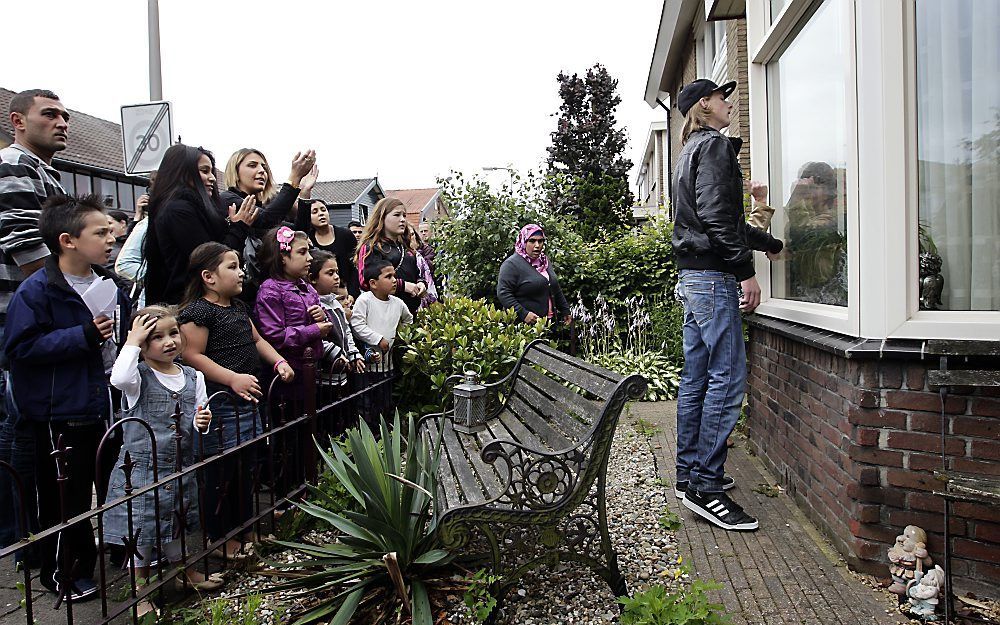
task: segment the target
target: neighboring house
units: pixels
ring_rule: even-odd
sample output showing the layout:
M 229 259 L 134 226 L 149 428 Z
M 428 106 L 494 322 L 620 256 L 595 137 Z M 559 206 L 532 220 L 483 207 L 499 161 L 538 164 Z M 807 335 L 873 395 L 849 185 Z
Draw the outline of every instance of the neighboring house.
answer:
M 125 174 L 121 125 L 71 109 L 72 102 L 63 101 L 71 113 L 67 149 L 57 153 L 53 160 L 53 165 L 61 174 L 61 183 L 68 193 L 75 194 L 95 193 L 102 197 L 108 209 L 120 209 L 130 214 L 134 213 L 135 202 L 145 191 L 148 181 L 146 177 Z M 17 93 L 0 87 L 0 147 L 5 147 L 13 142 L 14 131 L 8 114 L 10 102 Z
M 323 181 L 317 182 L 312 192 L 312 197 L 323 200 L 330 206 L 330 220 L 333 225 L 345 227 L 352 220 L 360 221 L 363 225 L 367 220 L 375 204 L 386 195 L 379 183 L 377 178 L 362 178 L 333 181 Z
M 673 214 L 670 210 L 669 195 L 670 181 L 668 124 L 664 121 L 658 121 L 650 124 L 649 132 L 638 171 L 637 184 L 636 204 L 633 208 L 633 217 L 639 222 L 660 214 L 668 214 L 672 220 Z
M 886 577 L 887 550 L 908 523 L 927 529 L 932 557 L 943 566 L 943 505 L 933 470 L 943 467 L 987 477 L 1000 475 L 1000 400 L 993 389 L 955 389 L 945 404 L 927 375 L 940 364 L 924 355 L 928 339 L 957 340 L 953 347 L 983 370 L 1000 370 L 1000 359 L 982 342 L 1000 338 L 1000 159 L 996 159 L 1000 122 L 995 105 L 1000 99 L 1000 3 L 969 0 L 745 0 L 665 0 L 645 97 L 649 105 L 670 108 L 671 155 L 677 155 L 676 87 L 708 69 L 698 58 L 699 32 L 717 32 L 716 23 L 702 22 L 724 4 L 747 18 L 725 22 L 728 44 L 745 28 L 749 55 L 726 76 L 740 81 L 734 133 L 750 141 L 740 154 L 745 176 L 769 183 L 773 234 L 784 240 L 791 257 L 773 263 L 755 254 L 763 303 L 749 319 L 749 444 L 800 507 L 825 532 L 853 569 Z M 950 526 L 956 591 L 997 597 L 1000 579 L 1000 516 L 995 505 L 956 503 Z M 941 305 L 926 307 L 921 284 L 941 285 Z M 929 254 L 942 264 L 940 271 L 927 271 Z
M 407 220 L 416 227 L 422 220 L 430 222 L 448 215 L 447 210 L 442 199 L 440 188 L 428 188 L 426 189 L 406 189 L 386 191 L 386 196 L 396 198 L 402 201 L 406 209 Z

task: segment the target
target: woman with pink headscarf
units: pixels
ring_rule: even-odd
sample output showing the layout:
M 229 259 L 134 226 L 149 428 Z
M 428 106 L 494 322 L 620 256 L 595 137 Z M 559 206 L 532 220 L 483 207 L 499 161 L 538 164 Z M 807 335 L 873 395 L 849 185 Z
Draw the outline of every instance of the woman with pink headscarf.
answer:
M 497 296 L 503 307 L 515 310 L 519 320 L 531 324 L 540 318 L 557 319 L 570 323 L 570 307 L 560 287 L 553 267 L 544 252 L 546 238 L 543 229 L 538 224 L 530 224 L 523 227 L 518 236 L 514 252 L 501 265 L 497 288 Z

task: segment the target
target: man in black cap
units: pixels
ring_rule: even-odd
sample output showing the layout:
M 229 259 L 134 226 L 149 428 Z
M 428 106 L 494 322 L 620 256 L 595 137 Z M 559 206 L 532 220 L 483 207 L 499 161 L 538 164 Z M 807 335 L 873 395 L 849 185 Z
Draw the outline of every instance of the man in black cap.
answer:
M 736 87 L 735 81 L 719 86 L 707 79 L 698 79 L 681 89 L 677 106 L 685 118 L 681 136 L 683 146 L 674 176 L 675 223 L 672 240 L 680 273 L 676 293 L 684 308 L 683 344 L 685 359 L 677 403 L 677 471 L 675 493 L 695 513 L 725 530 L 757 530 L 758 522 L 724 492 L 736 483 L 723 472 L 728 449 L 726 443 L 739 417 L 746 388 L 747 366 L 740 311 L 751 312 L 760 304 L 760 288 L 755 277 L 752 249 L 778 254 L 784 245 L 765 231 L 746 224 L 743 208 L 743 180 L 737 156 L 738 141 L 731 141 L 719 132 L 729 125 L 732 106 L 726 99 Z

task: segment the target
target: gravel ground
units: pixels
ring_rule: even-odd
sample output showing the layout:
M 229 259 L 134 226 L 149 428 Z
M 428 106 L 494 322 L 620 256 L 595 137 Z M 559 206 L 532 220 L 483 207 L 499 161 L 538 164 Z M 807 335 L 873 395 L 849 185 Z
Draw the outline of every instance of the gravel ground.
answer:
M 663 529 L 657 521 L 665 507 L 668 488 L 658 480 L 653 456 L 648 438 L 637 431 L 631 419 L 623 415 L 614 439 L 608 470 L 607 496 L 610 534 L 618 555 L 619 565 L 631 592 L 643 589 L 653 582 L 671 587 L 677 584 L 679 557 L 673 532 Z M 605 582 L 581 565 L 572 564 L 540 569 L 530 575 L 508 596 L 504 622 L 522 625 L 602 625 L 619 622 L 619 610 L 615 598 Z M 294 609 L 295 603 L 283 595 L 264 595 L 261 605 L 255 610 L 260 625 L 270 625 L 285 622 L 284 616 Z M 257 591 L 273 581 L 259 571 L 233 571 L 222 597 Z M 464 603 L 460 592 L 447 596 L 447 619 L 439 622 L 466 625 L 475 623 Z M 269 556 L 275 559 L 292 559 L 291 551 Z M 245 606 L 245 598 L 231 601 L 240 612 Z M 208 615 L 212 597 L 201 604 Z M 322 535 L 310 535 L 309 540 L 322 540 Z M 240 615 L 231 613 L 229 618 L 236 620 Z

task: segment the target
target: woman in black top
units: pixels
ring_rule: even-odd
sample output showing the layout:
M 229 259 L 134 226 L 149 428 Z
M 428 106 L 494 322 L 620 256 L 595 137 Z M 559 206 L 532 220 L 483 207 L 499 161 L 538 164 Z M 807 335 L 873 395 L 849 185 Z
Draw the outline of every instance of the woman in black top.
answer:
M 188 265 L 191 252 L 205 242 L 218 242 L 240 250 L 258 213 L 254 198 L 250 197 L 228 206 L 228 218 L 224 215 L 216 185 L 214 157 L 206 149 L 177 144 L 167 149 L 161 162 L 147 208 L 149 222 L 145 243 L 144 255 L 146 266 L 145 288 L 147 302 L 178 304 L 182 297 L 188 275 Z
M 520 321 L 531 324 L 540 318 L 561 319 L 567 324 L 571 321 L 569 305 L 561 289 L 553 267 L 544 253 L 545 235 L 541 227 L 535 224 L 530 224 L 521 229 L 515 247 L 515 253 L 511 254 L 501 265 L 497 288 L 498 299 L 505 308 L 514 309 Z
M 295 230 L 307 233 L 312 246 L 332 254 L 336 260 L 339 274 L 348 293 L 356 299 L 360 293 L 358 273 L 354 263 L 357 241 L 350 230 L 330 223 L 328 206 L 320 199 L 310 199 L 312 187 L 316 180 L 315 169 L 313 173 L 302 180 L 302 189 L 296 215 Z
M 411 313 L 416 313 L 422 298 L 427 291 L 427 285 L 421 277 L 417 264 L 415 242 L 407 234 L 405 206 L 398 198 L 383 198 L 377 202 L 358 243 L 357 264 L 359 282 L 362 288 L 367 288 L 363 276 L 366 261 L 382 259 L 387 260 L 394 266 L 397 283 L 395 295 L 404 301 Z
M 295 154 L 287 181 L 277 188 L 267 160 L 259 150 L 243 147 L 232 154 L 226 166 L 224 182 L 226 189 L 221 195 L 223 205 L 241 202 L 248 197 L 254 197 L 261 210 L 246 241 L 234 248 L 242 256 L 247 276 L 242 299 L 253 304 L 260 283 L 268 277 L 256 269 L 256 251 L 263 233 L 289 219 L 299 194 L 301 181 L 313 169 L 315 162 L 315 152 L 311 150 Z

